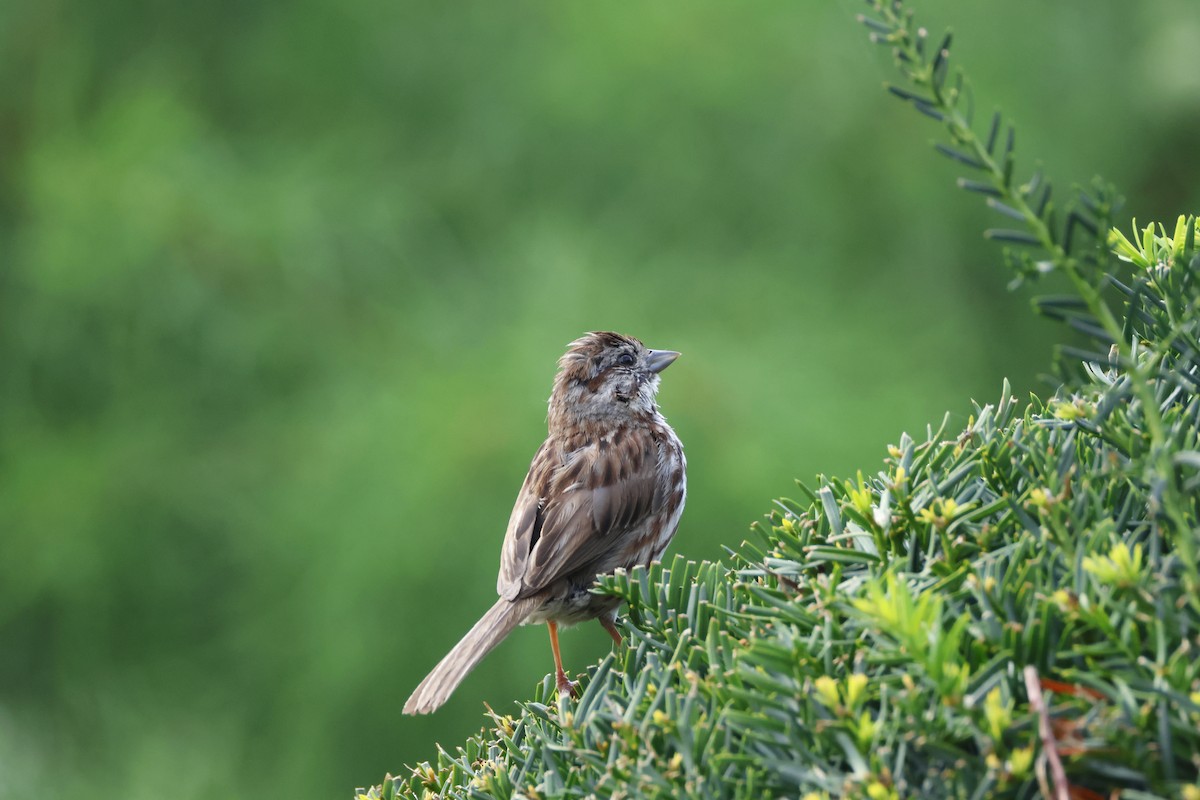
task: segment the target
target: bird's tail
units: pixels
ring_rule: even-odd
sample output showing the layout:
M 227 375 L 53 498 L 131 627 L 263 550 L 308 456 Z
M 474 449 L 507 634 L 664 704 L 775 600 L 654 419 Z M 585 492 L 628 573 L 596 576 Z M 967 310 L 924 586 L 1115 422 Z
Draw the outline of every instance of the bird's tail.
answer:
M 537 605 L 537 600 L 530 598 L 519 599 L 514 602 L 500 598 L 424 679 L 408 699 L 403 709 L 404 714 L 424 714 L 432 712 L 442 705 L 476 665 L 501 641 L 531 613 Z

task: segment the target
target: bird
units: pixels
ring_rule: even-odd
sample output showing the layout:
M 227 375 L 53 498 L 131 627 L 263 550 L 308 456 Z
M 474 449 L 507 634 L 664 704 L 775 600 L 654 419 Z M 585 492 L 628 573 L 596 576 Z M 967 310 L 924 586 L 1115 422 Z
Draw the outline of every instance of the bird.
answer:
M 620 599 L 592 593 L 596 577 L 658 560 L 676 533 L 686 500 L 686 462 L 682 444 L 656 404 L 661 373 L 681 355 L 677 351 L 648 349 L 636 338 L 609 331 L 593 331 L 573 341 L 560 359 L 548 403 L 547 438 L 536 452 L 514 505 L 503 541 L 497 583 L 498 600 L 418 685 L 402 709 L 405 714 L 428 714 L 440 707 L 470 672 L 502 640 L 519 625 L 547 623 L 559 695 L 573 694 L 576 688 L 563 669 L 558 639 L 558 628 L 597 618 L 618 647 L 623 641 L 615 622 Z

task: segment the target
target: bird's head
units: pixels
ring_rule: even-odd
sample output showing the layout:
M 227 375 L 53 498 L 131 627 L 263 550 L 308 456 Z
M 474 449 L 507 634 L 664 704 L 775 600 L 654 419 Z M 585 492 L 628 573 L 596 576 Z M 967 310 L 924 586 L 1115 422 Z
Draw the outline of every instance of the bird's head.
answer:
M 616 422 L 626 419 L 651 418 L 656 411 L 655 400 L 660 380 L 660 373 L 678 357 L 679 352 L 647 349 L 638 339 L 613 332 L 591 332 L 571 343 L 566 352 L 559 360 L 559 368 L 550 399 L 550 427 L 603 421 Z

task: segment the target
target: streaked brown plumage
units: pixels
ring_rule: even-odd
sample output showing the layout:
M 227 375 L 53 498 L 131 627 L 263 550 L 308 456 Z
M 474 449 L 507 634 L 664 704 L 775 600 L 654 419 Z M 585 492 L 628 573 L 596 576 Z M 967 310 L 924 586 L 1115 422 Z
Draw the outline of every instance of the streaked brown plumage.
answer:
M 660 373 L 676 359 L 678 352 L 648 350 L 637 339 L 610 332 L 592 332 L 572 343 L 561 359 L 549 402 L 548 437 L 535 455 L 512 512 L 502 549 L 497 588 L 500 598 L 413 692 L 402 710 L 409 714 L 429 713 L 440 706 L 481 659 L 518 625 L 545 622 L 549 626 L 559 692 L 573 689 L 560 662 L 557 626 L 597 618 L 618 644 L 622 640 L 614 624 L 619 601 L 589 592 L 597 575 L 658 560 L 675 533 L 686 498 L 686 463 L 681 444 L 655 403 Z

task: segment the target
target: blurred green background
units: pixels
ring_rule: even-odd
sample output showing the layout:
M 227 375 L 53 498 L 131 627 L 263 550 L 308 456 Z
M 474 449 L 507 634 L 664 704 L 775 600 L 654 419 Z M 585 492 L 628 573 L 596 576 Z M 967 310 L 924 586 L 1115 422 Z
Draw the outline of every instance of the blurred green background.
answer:
M 796 478 L 874 469 L 897 436 L 996 396 L 1006 375 L 1019 393 L 1038 389 L 1059 331 L 1028 313 L 1028 294 L 1007 295 L 999 249 L 979 236 L 993 221 L 979 201 L 952 188 L 957 169 L 927 147 L 938 126 L 880 91 L 891 61 L 853 21 L 858 2 L 442 3 L 369 1 L 14 2 L 0 8 L 0 797 L 78 793 L 97 798 L 272 796 L 340 798 L 479 729 L 484 701 L 504 711 L 551 668 L 544 630 L 518 630 L 433 718 L 399 717 L 406 694 L 493 600 L 497 554 L 513 498 L 541 436 L 555 358 L 582 331 L 610 327 L 685 354 L 665 376 L 660 402 L 688 448 L 691 493 L 674 553 L 718 559 Z M 1057 180 L 1059 197 L 1100 171 L 1127 194 L 1126 215 L 1145 221 L 1200 209 L 1200 10 L 1193 0 L 961 3 L 927 0 L 918 8 L 932 29 L 950 23 L 984 111 L 1000 105 L 1017 121 L 1022 175 L 1039 159 Z M 563 637 L 567 663 L 580 671 L 610 646 L 601 628 L 588 625 Z

